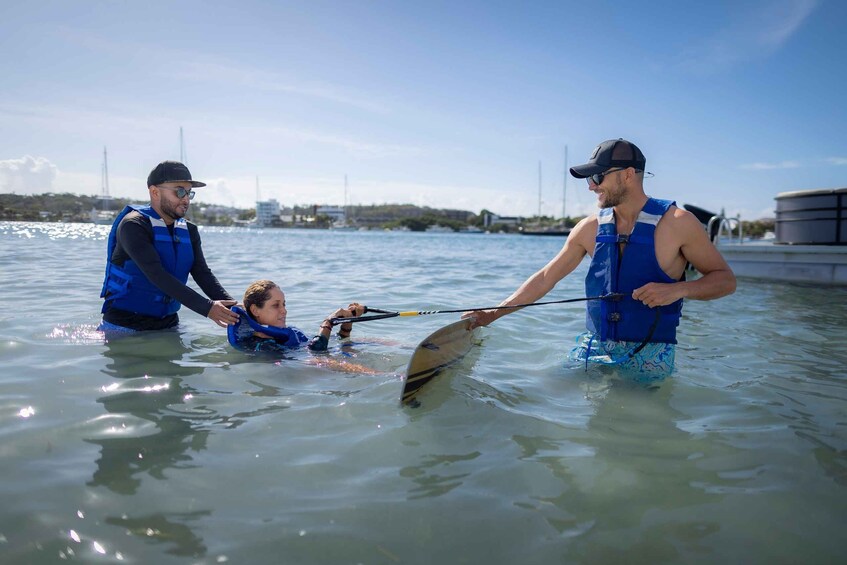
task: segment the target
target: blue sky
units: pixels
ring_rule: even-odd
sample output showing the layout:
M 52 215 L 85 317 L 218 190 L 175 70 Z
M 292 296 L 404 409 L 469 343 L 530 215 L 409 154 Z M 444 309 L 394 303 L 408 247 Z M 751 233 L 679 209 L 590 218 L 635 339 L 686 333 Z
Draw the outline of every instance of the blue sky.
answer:
M 187 162 L 195 177 L 209 183 L 195 202 L 250 206 L 255 201 L 257 176 L 263 199 L 274 197 L 284 204 L 344 203 L 344 175 L 349 181 L 348 203 L 404 203 L 531 216 L 538 211 L 538 163 L 542 163 L 542 213 L 561 216 L 565 146 L 570 166 L 586 161 L 595 144 L 619 136 L 639 144 L 655 177 L 644 181 L 648 194 L 752 219 L 771 215 L 779 191 L 847 187 L 847 33 L 847 2 L 820 0 L 678 2 L 572 1 L 180 1 L 4 1 L 0 26 L 0 191 L 99 193 L 103 146 L 108 147 L 111 195 L 146 199 L 146 175 L 158 161 L 179 157 L 179 128 L 183 127 Z M 569 178 L 565 203 L 568 215 L 587 214 L 596 208 L 584 181 Z

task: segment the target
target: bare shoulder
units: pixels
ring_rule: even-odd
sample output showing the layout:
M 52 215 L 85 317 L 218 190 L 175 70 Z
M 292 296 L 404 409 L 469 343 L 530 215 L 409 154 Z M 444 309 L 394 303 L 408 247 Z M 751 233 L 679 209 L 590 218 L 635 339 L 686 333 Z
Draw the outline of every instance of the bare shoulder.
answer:
M 681 226 L 687 226 L 694 225 L 702 229 L 702 227 L 699 221 L 692 213 L 677 206 L 671 206 L 666 213 L 665 218 Z
M 592 213 L 592 214 L 580 220 L 574 228 L 574 231 L 580 229 L 585 229 L 589 227 L 597 228 L 598 217 L 596 213 Z
M 596 212 L 581 220 L 571 231 L 568 237 L 566 244 L 576 244 L 583 248 L 586 252 L 593 252 L 598 225 L 598 220 Z
M 682 241 L 687 240 L 693 237 L 698 239 L 706 236 L 704 227 L 700 222 L 692 213 L 676 206 L 672 206 L 665 214 L 657 227 L 657 231 L 662 231 L 673 234 Z

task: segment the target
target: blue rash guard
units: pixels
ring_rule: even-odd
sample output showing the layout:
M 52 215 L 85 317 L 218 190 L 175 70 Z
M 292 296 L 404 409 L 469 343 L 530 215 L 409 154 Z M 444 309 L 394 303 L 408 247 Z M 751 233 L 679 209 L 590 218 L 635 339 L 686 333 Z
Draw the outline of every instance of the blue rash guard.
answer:
M 631 234 L 617 234 L 613 208 L 603 209 L 598 214 L 598 228 L 594 252 L 585 283 L 587 296 L 596 296 L 619 292 L 625 296 L 619 301 L 606 300 L 590 301 L 587 307 L 586 323 L 589 333 L 572 353 L 576 358 L 592 360 L 592 347 L 598 353 L 606 353 L 605 358 L 625 359 L 626 363 L 640 372 L 668 372 L 672 370 L 677 327 L 680 320 L 683 301 L 679 300 L 669 305 L 653 309 L 632 298 L 632 292 L 650 282 L 669 283 L 678 282 L 667 275 L 661 268 L 656 257 L 654 236 L 657 224 L 675 202 L 650 198 L 641 211 Z M 627 358 L 627 350 L 633 351 L 646 340 L 647 344 L 636 354 Z
M 121 267 L 111 261 L 117 242 L 118 227 L 125 216 L 133 210 L 149 218 L 153 231 L 153 245 L 160 257 L 162 267 L 182 284 L 186 284 L 194 262 L 194 254 L 186 220 L 181 218 L 175 221 L 172 235 L 167 225 L 152 207 L 127 206 L 118 216 L 113 224 L 109 237 L 107 249 L 107 263 L 101 297 L 105 299 L 102 312 L 112 308 L 158 318 L 163 318 L 177 312 L 180 308 L 180 303 L 164 293 L 148 279 L 132 259 L 127 259 Z

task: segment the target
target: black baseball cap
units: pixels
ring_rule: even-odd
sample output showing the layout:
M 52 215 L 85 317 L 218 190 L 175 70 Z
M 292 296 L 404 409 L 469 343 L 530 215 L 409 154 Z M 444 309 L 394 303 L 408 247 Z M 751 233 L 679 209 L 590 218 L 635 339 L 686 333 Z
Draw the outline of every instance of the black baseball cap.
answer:
M 618 167 L 625 168 L 631 167 L 641 171 L 645 171 L 646 160 L 643 154 L 636 145 L 623 139 L 606 140 L 595 148 L 588 163 L 570 168 L 571 175 L 577 178 L 585 178 L 597 173 L 602 173 L 609 169 Z
M 147 186 L 154 186 L 168 182 L 190 182 L 192 187 L 202 187 L 207 185 L 205 183 L 193 180 L 190 171 L 183 163 L 175 161 L 163 161 L 156 166 L 150 173 L 147 180 Z

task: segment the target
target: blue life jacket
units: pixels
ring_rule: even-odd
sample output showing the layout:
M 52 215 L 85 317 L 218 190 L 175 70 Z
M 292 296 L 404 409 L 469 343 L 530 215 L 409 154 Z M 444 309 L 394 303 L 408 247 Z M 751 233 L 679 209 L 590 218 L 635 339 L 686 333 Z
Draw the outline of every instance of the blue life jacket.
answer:
M 682 299 L 661 308 L 659 319 L 655 310 L 632 298 L 631 294 L 636 289 L 650 282 L 667 283 L 679 282 L 670 277 L 661 269 L 656 258 L 654 237 L 656 226 L 664 214 L 676 202 L 650 198 L 640 212 L 630 236 L 618 234 L 612 208 L 602 209 L 598 214 L 598 228 L 594 252 L 586 279 L 586 296 L 596 296 L 611 293 L 621 293 L 625 295 L 620 301 L 605 300 L 589 301 L 587 305 L 587 326 L 589 331 L 599 334 L 600 340 L 642 342 L 649 336 L 652 343 L 677 343 L 676 331 L 681 315 Z M 621 257 L 619 243 L 625 244 L 625 250 Z
M 105 301 L 102 309 L 103 313 L 110 307 L 140 314 L 161 318 L 176 313 L 181 306 L 179 302 L 162 292 L 158 287 L 151 283 L 132 259 L 127 259 L 123 266 L 114 265 L 111 260 L 116 244 L 118 227 L 123 218 L 132 211 L 136 211 L 149 218 L 153 231 L 153 244 L 160 257 L 163 268 L 182 283 L 186 283 L 194 262 L 193 249 L 186 221 L 182 218 L 175 220 L 172 237 L 166 224 L 151 206 L 140 207 L 131 205 L 124 208 L 114 221 L 108 238 L 106 271 L 101 296 Z
M 227 339 L 234 348 L 243 349 L 243 343 L 256 332 L 260 332 L 271 337 L 281 346 L 295 348 L 308 341 L 307 335 L 293 327 L 282 327 L 263 325 L 253 319 L 245 310 L 238 306 L 234 306 L 230 309 L 239 316 L 239 320 L 234 324 L 227 327 Z

